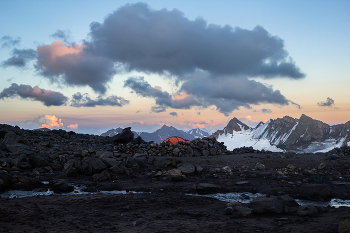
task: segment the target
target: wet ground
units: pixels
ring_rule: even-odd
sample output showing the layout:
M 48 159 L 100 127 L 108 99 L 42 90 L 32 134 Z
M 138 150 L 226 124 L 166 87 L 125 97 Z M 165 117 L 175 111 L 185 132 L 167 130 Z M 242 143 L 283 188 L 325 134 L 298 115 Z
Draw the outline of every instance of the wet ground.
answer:
M 301 191 L 302 187 L 315 184 L 328 186 L 331 190 L 328 196 L 308 196 L 312 201 L 325 201 L 337 198 L 346 200 L 350 199 L 350 182 L 349 178 L 350 158 L 346 156 L 330 157 L 326 154 L 309 154 L 305 155 L 272 153 L 274 154 L 243 154 L 206 157 L 177 158 L 183 163 L 198 164 L 203 168 L 203 172 L 187 175 L 181 179 L 174 179 L 165 173 L 175 167 L 158 168 L 150 164 L 146 165 L 141 169 L 129 175 L 124 174 L 118 175 L 117 179 L 101 182 L 92 181 L 89 176 L 65 177 L 59 173 L 40 177 L 41 181 L 48 181 L 35 191 L 46 191 L 51 188 L 55 180 L 63 179 L 78 186 L 84 191 L 115 190 L 137 191 L 142 193 L 116 194 L 58 195 L 17 198 L 0 198 L 0 218 L 1 232 L 337 232 L 341 222 L 350 219 L 350 208 L 346 207 L 334 208 L 329 207 L 319 208 L 317 214 L 301 216 L 297 211 L 284 211 L 280 213 L 254 213 L 245 217 L 225 213 L 228 202 L 209 197 L 197 196 L 206 194 L 240 192 L 261 193 L 265 195 L 278 197 L 287 195 L 295 199 L 302 196 Z M 241 204 L 248 208 L 250 204 Z M 210 185 L 202 187 L 202 183 Z M 263 167 L 256 164 L 263 164 Z

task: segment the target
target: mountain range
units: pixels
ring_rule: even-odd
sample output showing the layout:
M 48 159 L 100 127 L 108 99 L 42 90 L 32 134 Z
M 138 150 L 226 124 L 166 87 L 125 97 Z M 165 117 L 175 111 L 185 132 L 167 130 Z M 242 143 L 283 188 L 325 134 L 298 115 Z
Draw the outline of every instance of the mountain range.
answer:
M 223 142 L 229 150 L 240 147 L 247 146 L 252 146 L 254 149 L 276 151 L 287 151 L 307 153 L 326 152 L 336 147 L 340 147 L 346 145 L 350 146 L 350 121 L 344 124 L 330 125 L 314 119 L 303 114 L 299 119 L 286 116 L 282 118 L 271 119 L 265 123 L 261 122 L 254 128 L 248 126 L 237 119 L 238 118 L 232 118 L 224 129 L 216 131 L 213 135 L 218 141 Z
M 326 152 L 336 147 L 346 146 L 350 146 L 350 121 L 344 124 L 330 125 L 302 114 L 299 119 L 285 116 L 283 118 L 271 119 L 265 123 L 261 122 L 254 128 L 247 125 L 236 118 L 231 119 L 226 126 L 222 130 L 218 130 L 214 133 L 211 136 L 224 143 L 229 150 L 242 147 L 252 147 L 258 150 L 267 150 L 277 152 L 287 151 L 301 153 L 307 153 Z M 159 143 L 172 136 L 178 136 L 188 140 L 193 140 L 197 138 L 209 137 L 210 135 L 205 130 L 197 128 L 186 132 L 164 124 L 161 128 L 152 133 L 142 132 L 133 132 L 135 137 L 141 136 L 141 138 L 147 142 L 152 141 Z M 109 130 L 101 135 L 111 137 L 121 132 L 123 128 L 117 128 Z
M 147 142 L 151 141 L 158 142 L 156 143 L 162 142 L 166 139 L 173 136 L 177 136 L 187 140 L 193 140 L 196 138 L 201 137 L 208 137 L 209 135 L 207 132 L 202 130 L 198 128 L 190 130 L 186 132 L 181 130 L 179 130 L 171 126 L 169 126 L 163 125 L 161 128 L 152 133 L 144 132 L 139 132 L 131 131 L 134 133 L 134 137 L 136 137 L 140 136 L 143 140 Z M 119 133 L 124 129 L 120 128 L 115 128 L 117 129 L 112 129 L 107 131 L 107 132 L 101 134 L 101 136 L 106 136 L 113 137 L 113 136 L 118 134 Z

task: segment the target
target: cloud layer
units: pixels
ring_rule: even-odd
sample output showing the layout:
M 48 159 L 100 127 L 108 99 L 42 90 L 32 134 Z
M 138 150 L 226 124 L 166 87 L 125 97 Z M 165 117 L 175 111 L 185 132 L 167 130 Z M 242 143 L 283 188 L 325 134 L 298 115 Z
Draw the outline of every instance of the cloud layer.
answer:
M 22 85 L 24 84 L 19 85 L 15 83 L 12 83 L 10 87 L 4 89 L 0 94 L 0 99 L 11 98 L 18 96 L 24 99 L 29 99 L 42 102 L 45 106 L 49 107 L 50 106 L 60 106 L 65 104 L 68 99 L 67 97 L 62 94 L 62 93 L 49 90 L 42 89 L 37 86 L 33 87 L 29 85 Z
M 179 86 L 177 93 L 170 93 L 157 86 L 153 87 L 142 77 L 130 77 L 124 83 L 124 87 L 133 90 L 138 96 L 155 99 L 155 104 L 152 108 L 152 112 L 165 112 L 167 108 L 180 109 L 188 109 L 193 107 L 206 108 L 214 105 L 220 113 L 228 115 L 233 111 L 243 107 L 251 109 L 251 105 L 274 104 L 282 106 L 292 104 L 298 105 L 287 99 L 277 90 L 251 79 L 255 77 L 268 79 L 278 78 L 300 79 L 306 77 L 296 65 L 286 50 L 282 39 L 272 35 L 260 25 L 250 30 L 224 25 L 224 26 L 209 24 L 201 17 L 191 21 L 179 10 L 153 10 L 145 3 L 136 4 L 126 4 L 107 16 L 102 23 L 95 22 L 91 23 L 89 37 L 80 44 L 76 44 L 71 40 L 70 31 L 58 30 L 50 36 L 58 40 L 50 44 L 38 46 L 37 51 L 31 50 L 13 50 L 12 57 L 2 63 L 4 67 L 10 66 L 23 67 L 32 59 L 36 59 L 35 66 L 36 72 L 54 83 L 62 83 L 69 86 L 88 86 L 100 95 L 96 100 L 92 99 L 86 94 L 77 93 L 73 96 L 71 106 L 78 107 L 113 106 L 122 106 L 129 103 L 124 98 L 115 96 L 103 97 L 114 75 L 118 73 L 133 71 L 162 74 L 166 78 L 171 75 Z M 16 40 L 3 37 L 5 42 L 13 46 L 17 44 Z

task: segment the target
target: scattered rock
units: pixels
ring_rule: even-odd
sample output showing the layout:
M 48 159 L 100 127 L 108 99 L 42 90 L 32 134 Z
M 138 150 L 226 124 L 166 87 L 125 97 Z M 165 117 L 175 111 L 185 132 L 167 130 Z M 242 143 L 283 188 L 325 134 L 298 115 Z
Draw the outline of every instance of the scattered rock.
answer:
M 314 206 L 308 205 L 302 205 L 304 206 L 299 206 L 298 211 L 299 216 L 305 217 L 306 216 L 313 217 L 318 215 L 317 207 L 316 209 Z
M 250 208 L 249 208 L 242 206 L 237 206 L 233 208 L 233 210 L 235 214 L 236 215 L 242 217 L 248 217 L 252 215 L 253 214 L 253 210 Z
M 338 225 L 338 232 L 341 233 L 349 233 L 350 231 L 350 220 L 343 220 L 345 221 L 341 221 Z
M 326 199 L 330 197 L 331 193 L 331 187 L 326 184 L 304 184 L 300 189 L 299 193 L 303 198 L 310 199 L 319 198 Z
M 60 180 L 54 184 L 53 187 L 53 191 L 56 193 L 63 193 L 72 192 L 74 190 L 74 186 L 73 186 L 66 181 L 64 180 Z
M 193 164 L 189 163 L 185 163 L 181 164 L 178 168 L 182 173 L 182 174 L 187 175 L 192 175 L 194 174 L 196 169 L 195 168 Z
M 283 212 L 283 204 L 281 200 L 280 200 L 276 197 L 259 197 L 250 202 L 250 209 L 251 207 L 253 211 L 257 213 L 275 213 L 279 214 Z
M 195 186 L 195 188 L 196 190 L 205 191 L 215 190 L 218 189 L 218 186 L 214 185 L 215 184 L 205 183 L 199 183 L 199 184 Z

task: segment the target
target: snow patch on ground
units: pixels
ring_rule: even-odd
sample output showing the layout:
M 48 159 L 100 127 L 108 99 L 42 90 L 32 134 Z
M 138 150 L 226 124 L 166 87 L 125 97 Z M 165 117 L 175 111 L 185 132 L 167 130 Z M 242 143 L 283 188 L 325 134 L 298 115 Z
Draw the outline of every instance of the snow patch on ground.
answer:
M 326 141 L 322 142 L 314 142 L 310 144 L 307 148 L 303 150 L 303 152 L 308 153 L 325 153 L 335 148 L 340 148 L 343 144 L 346 138 L 342 138 L 338 141 L 334 139 L 327 139 Z

